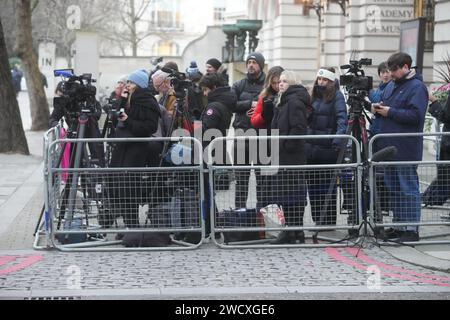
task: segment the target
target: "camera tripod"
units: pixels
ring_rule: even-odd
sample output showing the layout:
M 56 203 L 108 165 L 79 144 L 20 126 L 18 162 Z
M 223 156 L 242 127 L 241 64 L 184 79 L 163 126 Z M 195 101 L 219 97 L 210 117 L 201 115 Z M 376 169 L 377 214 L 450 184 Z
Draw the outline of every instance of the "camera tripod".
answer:
M 364 109 L 359 101 L 352 101 L 350 111 L 347 129 L 345 135 L 354 136 L 361 146 L 361 157 L 366 160 L 368 159 L 368 137 L 366 127 L 366 118 L 371 121 L 365 113 Z M 319 221 L 318 225 L 324 225 L 326 220 L 326 215 L 335 190 L 337 186 L 337 180 L 341 172 L 337 170 L 335 170 L 328 188 L 325 200 L 321 208 L 320 213 Z M 364 187 L 367 181 L 366 177 L 364 177 L 363 186 L 363 202 L 362 204 L 363 220 L 366 221 L 366 217 L 368 205 L 368 188 Z M 349 216 L 350 220 L 355 224 L 359 224 L 358 210 L 359 204 L 353 204 Z M 343 164 L 348 142 L 341 144 L 336 163 L 339 164 Z M 360 230 L 356 231 L 350 228 L 348 241 L 349 240 L 357 238 Z M 357 160 L 357 149 L 352 143 L 352 158 Z M 318 242 L 318 235 L 320 231 L 317 231 L 313 236 L 314 242 Z M 355 182 L 351 182 L 351 186 L 355 184 Z M 356 199 L 356 191 L 355 192 L 354 196 Z
M 175 130 L 175 129 L 182 128 L 186 122 L 190 135 L 192 136 L 194 132 L 193 126 L 191 122 L 189 114 L 185 107 L 184 102 L 187 94 L 186 90 L 175 93 L 176 101 L 174 107 L 174 114 L 172 115 L 172 119 L 171 124 L 167 133 L 166 134 L 166 138 L 170 138 Z M 160 168 L 163 164 L 164 156 L 168 153 L 171 142 L 169 141 L 165 141 L 162 151 L 160 163 Z
M 65 229 L 70 229 L 74 218 L 76 201 L 78 189 L 78 185 L 80 178 L 80 173 L 76 171 L 71 174 L 69 174 L 63 194 L 61 203 L 60 212 L 58 219 L 58 225 L 57 229 L 60 229 L 62 221 L 65 218 Z M 96 152 L 100 164 L 104 162 L 104 159 L 100 159 L 103 155 L 99 147 L 94 144 L 89 146 L 91 153 L 88 153 L 86 146 L 87 142 L 77 142 L 72 145 L 70 156 L 69 168 L 76 170 L 94 163 L 93 159 L 90 158 L 90 154 L 92 155 L 93 151 L 91 148 L 97 148 Z M 71 138 L 84 139 L 87 135 L 87 129 L 90 123 L 90 112 L 82 111 L 78 118 L 69 121 L 70 125 L 68 137 Z M 86 178 L 82 176 L 81 179 L 81 184 L 83 192 L 83 198 L 87 199 L 93 195 L 94 191 L 94 187 L 90 186 Z M 58 163 L 60 164 L 68 143 L 64 142 Z M 84 202 L 86 217 L 88 213 L 87 204 L 88 203 Z
M 114 111 L 112 111 L 109 107 L 106 111 L 105 109 L 107 116 L 101 133 L 101 137 L 105 139 L 106 138 L 111 138 L 115 136 L 115 132 L 114 117 L 115 116 Z M 112 156 L 113 147 L 110 143 L 106 143 L 105 150 L 105 162 L 106 166 L 109 166 Z
M 362 170 L 362 203 L 353 203 L 349 217 L 352 224 L 356 225 L 361 224 L 357 230 L 353 229 L 349 229 L 349 237 L 343 240 L 359 239 L 361 247 L 366 239 L 370 228 L 376 238 L 379 232 L 376 227 L 369 222 L 368 216 L 370 192 L 369 175 L 370 162 L 377 162 L 389 160 L 395 156 L 397 148 L 391 147 L 381 150 L 374 154 L 369 161 L 368 155 L 368 135 L 366 127 L 366 119 L 371 122 L 362 105 L 364 103 L 353 100 L 351 104 L 348 126 L 346 134 L 355 137 L 361 146 Z M 337 183 L 337 179 L 340 173 L 336 170 L 330 183 L 326 198 L 320 213 L 320 226 L 325 220 L 325 215 L 332 198 L 332 195 Z M 380 211 L 380 202 L 376 191 L 374 195 L 375 205 L 376 221 L 382 221 L 382 215 Z M 338 155 L 337 164 L 343 164 L 346 148 L 343 146 Z M 352 159 L 357 159 L 357 149 L 354 145 L 352 148 Z M 357 180 L 351 183 L 355 198 L 358 191 L 353 187 Z M 319 231 L 312 238 L 317 242 Z M 361 209 L 362 214 L 360 222 L 358 213 Z M 363 228 L 364 230 L 362 238 L 360 233 Z

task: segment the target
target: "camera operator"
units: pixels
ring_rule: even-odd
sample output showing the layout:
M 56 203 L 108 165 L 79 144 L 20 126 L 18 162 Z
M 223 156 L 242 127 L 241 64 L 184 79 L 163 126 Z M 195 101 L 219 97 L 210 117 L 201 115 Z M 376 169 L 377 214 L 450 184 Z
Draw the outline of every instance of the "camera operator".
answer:
M 176 101 L 176 96 L 171 84 L 170 74 L 165 72 L 160 69 L 153 74 L 152 79 L 153 84 L 154 88 L 159 94 L 157 98 L 160 105 L 162 105 L 172 116 L 174 113 L 174 109 Z
M 348 117 L 345 99 L 339 87 L 339 83 L 336 79 L 334 68 L 321 68 L 318 72 L 312 94 L 312 105 L 313 111 L 309 120 L 308 131 L 308 135 L 326 135 L 345 134 L 347 130 L 347 121 Z M 314 222 L 324 225 L 336 225 L 336 206 L 331 204 L 336 204 L 336 185 L 332 191 L 330 204 L 323 216 L 325 220 L 320 222 L 321 209 L 323 202 L 323 195 L 327 194 L 331 181 L 330 174 L 325 172 L 312 172 L 308 174 L 308 189 L 312 212 L 312 217 Z M 308 164 L 314 165 L 321 164 L 335 164 L 338 158 L 339 153 L 342 147 L 342 143 L 340 139 L 320 139 L 307 141 L 307 158 Z
M 122 93 L 125 89 L 127 78 L 126 76 L 119 78 L 118 80 L 115 87 L 114 91 L 111 93 L 110 98 L 112 100 L 114 100 L 119 101 L 122 95 Z
M 190 80 L 192 85 L 188 87 L 188 110 L 192 121 L 199 120 L 203 111 L 205 104 L 203 93 L 199 84 L 200 81 L 203 75 L 199 70 L 196 62 L 192 61 L 189 68 L 186 69 L 187 80 Z
M 227 70 L 225 66 L 219 60 L 215 58 L 210 58 L 206 63 L 206 73 L 217 73 L 222 77 L 224 87 L 229 85 L 229 75 L 227 74 Z
M 372 111 L 382 117 L 380 123 L 380 134 L 397 133 L 423 133 L 425 118 L 428 102 L 428 92 L 422 80 L 422 76 L 417 74 L 415 70 L 411 69 L 412 59 L 408 54 L 400 52 L 391 56 L 387 62 L 393 80 L 388 84 L 382 95 L 380 105 L 375 105 Z M 392 166 L 385 168 L 384 180 L 391 197 L 390 202 L 394 217 L 393 223 L 419 223 L 421 218 L 421 205 L 417 165 L 410 165 L 398 167 Z M 380 149 L 395 145 L 398 151 L 394 161 L 422 161 L 423 153 L 423 137 L 410 137 L 406 138 L 388 138 L 380 139 L 378 145 Z M 415 241 L 419 240 L 418 226 L 391 228 L 385 231 L 386 239 L 400 239 L 400 242 Z
M 117 126 L 116 133 L 116 138 L 141 138 L 150 137 L 157 131 L 160 114 L 158 103 L 148 87 L 149 77 L 147 73 L 143 70 L 139 70 L 129 75 L 125 89 L 122 94 L 120 105 L 123 109 L 118 118 L 119 122 Z M 115 211 L 112 217 L 106 218 L 103 222 L 103 227 L 109 227 L 113 222 L 115 217 L 122 215 L 127 228 L 139 228 L 138 204 L 136 200 L 139 196 L 140 192 L 139 187 L 140 182 L 137 176 L 125 177 L 121 176 L 120 181 L 110 181 L 110 186 L 109 190 L 112 199 L 118 201 L 112 205 Z M 115 147 L 112 154 L 111 167 L 114 168 L 146 167 L 148 156 L 148 143 L 130 142 L 125 143 L 118 143 Z

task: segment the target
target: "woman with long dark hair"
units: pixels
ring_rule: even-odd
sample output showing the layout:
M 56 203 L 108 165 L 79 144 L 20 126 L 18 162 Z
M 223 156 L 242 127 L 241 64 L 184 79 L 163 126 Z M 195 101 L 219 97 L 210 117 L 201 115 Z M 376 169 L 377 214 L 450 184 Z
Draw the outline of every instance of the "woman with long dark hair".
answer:
M 345 134 L 347 129 L 347 123 L 348 119 L 345 99 L 339 88 L 339 84 L 336 79 L 334 68 L 321 68 L 318 72 L 312 94 L 312 114 L 309 119 L 308 131 L 308 135 L 328 135 Z M 333 176 L 332 172 L 321 170 L 313 171 L 308 174 L 308 189 L 312 212 L 313 221 L 318 225 L 336 225 L 336 185 L 329 195 L 329 189 Z M 336 164 L 339 152 L 344 146 L 345 141 L 341 139 L 321 139 L 317 140 L 308 140 L 307 147 L 308 164 L 314 165 L 331 164 Z M 328 205 L 326 211 L 321 214 L 322 207 L 328 196 Z

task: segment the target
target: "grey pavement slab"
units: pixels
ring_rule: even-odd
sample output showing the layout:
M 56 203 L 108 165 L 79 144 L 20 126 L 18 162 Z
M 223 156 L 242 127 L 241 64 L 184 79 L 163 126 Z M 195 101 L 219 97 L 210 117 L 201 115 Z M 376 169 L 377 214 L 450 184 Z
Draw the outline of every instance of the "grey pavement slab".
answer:
M 31 155 L 27 156 L 15 154 L 0 154 L 0 217 L 2 222 L 0 225 L 0 238 L 11 229 L 17 228 L 13 224 L 14 220 L 21 214 L 38 190 L 42 190 L 43 184 L 43 152 L 42 148 L 43 142 L 43 132 L 31 132 L 27 131 L 26 135 Z M 37 208 L 38 213 L 39 215 L 39 208 Z M 2 243 L 0 241 L 0 248 Z

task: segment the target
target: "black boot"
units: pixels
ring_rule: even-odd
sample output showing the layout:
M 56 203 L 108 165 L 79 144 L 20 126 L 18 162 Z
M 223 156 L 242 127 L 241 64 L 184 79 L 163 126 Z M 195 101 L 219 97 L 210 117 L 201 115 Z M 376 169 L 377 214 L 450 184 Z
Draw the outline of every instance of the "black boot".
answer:
M 295 232 L 291 231 L 282 231 L 278 236 L 276 239 L 271 241 L 271 244 L 294 244 L 296 243 L 296 239 Z

